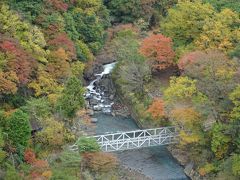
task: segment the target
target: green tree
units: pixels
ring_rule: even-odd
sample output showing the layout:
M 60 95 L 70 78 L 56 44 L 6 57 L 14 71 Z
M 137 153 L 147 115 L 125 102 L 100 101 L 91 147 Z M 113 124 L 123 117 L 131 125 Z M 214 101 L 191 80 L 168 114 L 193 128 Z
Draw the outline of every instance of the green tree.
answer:
M 9 6 L 18 11 L 23 12 L 20 14 L 24 16 L 24 18 L 25 18 L 31 22 L 33 22 L 44 10 L 43 1 L 41 0 L 8 0 L 8 2 Z
M 114 70 L 113 77 L 117 86 L 119 86 L 122 93 L 124 94 L 135 93 L 139 94 L 143 94 L 144 90 L 144 86 L 149 80 L 151 75 L 151 71 L 149 66 L 146 62 L 144 57 L 139 53 L 139 43 L 137 39 L 137 36 L 133 31 L 129 30 L 123 30 L 125 31 L 120 31 L 115 38 L 112 43 L 113 52 L 118 61 L 120 61 L 117 65 L 116 69 Z
M 81 153 L 90 152 L 96 152 L 100 151 L 100 148 L 96 140 L 97 139 L 91 138 L 82 137 L 78 139 L 77 143 L 79 152 Z
M 240 155 L 238 154 L 234 154 L 232 158 L 233 159 L 232 166 L 232 171 L 235 176 L 240 176 Z
M 65 167 L 79 167 L 81 162 L 81 158 L 82 159 L 79 154 L 78 152 L 68 151 L 63 151 L 60 156 L 61 165 Z
M 25 103 L 27 104 L 23 107 L 20 108 L 24 111 L 27 112 L 31 120 L 35 120 L 36 121 L 41 122 L 41 120 L 50 116 L 52 110 L 49 102 L 47 98 L 45 97 L 41 97 L 43 98 L 32 98 Z
M 78 61 L 76 62 L 75 62 L 71 64 L 71 68 L 72 74 L 78 78 L 78 79 L 82 79 L 83 77 L 83 73 L 85 68 L 85 64 L 79 61 Z
M 200 1 L 179 1 L 177 5 L 173 8 L 169 9 L 168 14 L 164 21 L 161 25 L 161 28 L 166 36 L 171 37 L 178 46 L 184 46 L 192 42 L 199 37 L 203 30 L 203 26 L 206 19 L 212 17 L 214 13 L 214 11 L 213 7 L 209 4 L 204 4 Z
M 144 86 L 149 80 L 151 75 L 151 71 L 149 66 L 147 65 L 145 61 L 134 60 L 136 61 L 131 61 L 120 63 L 117 67 L 115 75 L 115 77 L 114 77 L 118 86 L 120 86 L 121 91 L 123 94 L 128 93 L 132 93 L 143 94 L 144 92 Z
M 9 139 L 13 144 L 16 147 L 20 146 L 27 147 L 29 139 L 30 139 L 31 135 L 31 126 L 29 120 L 29 116 L 21 110 L 18 109 L 10 115 L 11 116 L 7 118 L 8 123 L 7 126 L 7 131 L 6 129 L 7 136 Z
M 144 18 L 147 22 L 149 20 L 153 13 L 153 7 L 155 0 L 130 0 L 132 1 L 124 0 L 106 0 L 105 3 L 108 8 L 109 10 L 110 8 L 110 14 L 114 17 L 114 21 L 117 22 L 125 22 L 123 23 L 133 22 L 140 18 Z
M 221 11 L 223 9 L 224 9 L 228 8 L 233 10 L 239 13 L 240 11 L 240 3 L 238 1 L 232 0 L 203 0 L 203 2 L 210 3 L 216 10 Z
M 215 124 L 212 130 L 211 148 L 211 149 L 214 153 L 216 158 L 219 159 L 223 158 L 228 152 L 229 148 L 229 144 L 231 141 L 231 139 L 226 133 L 227 126 L 223 124 L 219 123 Z
M 84 89 L 81 82 L 77 77 L 73 76 L 71 77 L 70 77 L 66 83 L 65 87 L 60 98 L 58 99 L 57 108 L 61 114 L 62 113 L 65 117 L 73 117 L 78 109 L 84 106 L 84 99 L 83 97 Z
M 230 99 L 234 105 L 233 109 L 231 113 L 231 118 L 234 120 L 240 120 L 240 100 L 239 102 L 240 96 L 240 86 L 238 85 L 233 91 L 230 95 Z
M 0 165 L 2 163 L 6 156 L 6 152 L 3 150 L 4 144 L 4 140 L 2 131 L 0 128 Z
M 80 61 L 92 61 L 94 59 L 93 56 L 93 55 L 90 50 L 88 46 L 83 42 L 81 40 L 77 40 L 75 44 L 76 44 L 76 49 L 77 57 L 78 57 Z
M 9 164 L 7 164 L 6 173 L 5 177 L 4 178 L 4 179 L 9 180 L 22 180 L 24 179 L 20 176 L 19 175 L 17 171 L 14 166 L 13 166 Z

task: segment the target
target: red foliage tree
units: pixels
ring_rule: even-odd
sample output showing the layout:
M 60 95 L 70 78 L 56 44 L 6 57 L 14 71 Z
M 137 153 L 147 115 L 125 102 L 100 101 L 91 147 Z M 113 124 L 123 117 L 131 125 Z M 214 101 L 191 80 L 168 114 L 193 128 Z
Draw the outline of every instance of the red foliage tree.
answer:
M 7 70 L 10 71 L 14 71 L 17 75 L 20 85 L 24 85 L 28 83 L 31 77 L 30 77 L 34 69 L 36 61 L 23 49 L 20 47 L 18 43 L 10 39 L 2 39 L 4 40 L 0 40 L 0 51 L 4 52 L 6 55 L 8 59 L 7 66 Z
M 66 33 L 60 33 L 58 34 L 54 37 L 48 41 L 48 45 L 49 45 L 51 49 L 56 50 L 60 49 L 58 48 L 63 48 L 65 50 L 69 57 L 69 59 L 76 59 L 76 51 L 75 46 L 73 42 L 73 41 L 70 40 Z
M 141 45 L 140 50 L 140 51 L 143 55 L 151 60 L 152 69 L 155 70 L 160 70 L 165 69 L 169 67 L 173 64 L 173 61 L 175 54 L 172 48 L 172 43 L 173 45 L 171 38 L 166 37 L 161 34 L 154 34 L 144 39 Z
M 68 10 L 68 4 L 64 2 L 62 1 L 64 0 L 47 0 L 48 3 L 53 6 L 56 10 L 63 11 L 64 12 Z
M 186 54 L 182 57 L 180 59 L 178 63 L 178 66 L 181 71 L 184 71 L 184 69 L 187 65 L 192 64 L 196 61 L 202 57 L 203 57 L 207 54 L 205 52 L 199 51 L 193 51 L 195 52 L 191 52 Z
M 50 179 L 52 173 L 51 172 L 48 162 L 44 160 L 37 159 L 35 154 L 33 150 L 31 149 L 26 149 L 24 155 L 24 159 L 26 162 L 27 163 L 31 165 L 30 174 L 30 179 Z

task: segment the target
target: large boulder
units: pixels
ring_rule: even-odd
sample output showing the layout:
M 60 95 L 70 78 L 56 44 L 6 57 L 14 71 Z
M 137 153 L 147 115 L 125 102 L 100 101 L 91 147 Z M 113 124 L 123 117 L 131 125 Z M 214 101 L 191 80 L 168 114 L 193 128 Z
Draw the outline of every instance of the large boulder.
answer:
M 98 119 L 96 118 L 92 118 L 91 121 L 93 123 L 97 123 L 98 121 Z
M 93 64 L 88 65 L 85 70 L 84 73 L 84 79 L 88 80 L 86 81 L 91 81 L 95 79 L 95 77 L 96 79 L 95 74 L 99 74 L 100 73 L 104 70 L 102 65 L 97 63 L 93 63 Z
M 112 102 L 114 99 L 114 95 L 112 93 L 109 97 L 109 98 Z
M 115 94 L 115 90 L 113 82 L 111 78 L 111 75 L 107 74 L 108 75 L 104 75 L 101 80 L 102 81 L 99 81 L 98 85 L 104 93 L 109 95 L 113 95 Z
M 102 107 L 98 105 L 97 105 L 93 107 L 93 110 L 96 111 L 101 111 L 102 109 Z

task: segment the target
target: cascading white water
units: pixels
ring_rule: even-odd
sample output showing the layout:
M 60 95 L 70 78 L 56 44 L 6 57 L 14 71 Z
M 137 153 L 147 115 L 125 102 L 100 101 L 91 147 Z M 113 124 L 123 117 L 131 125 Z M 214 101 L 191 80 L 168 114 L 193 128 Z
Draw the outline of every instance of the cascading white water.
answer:
M 102 92 L 100 88 L 95 85 L 98 82 L 102 79 L 104 75 L 110 74 L 114 68 L 116 64 L 116 62 L 113 63 L 107 64 L 103 66 L 103 72 L 99 74 L 95 74 L 96 78 L 91 82 L 90 83 L 86 88 L 87 88 L 87 93 L 85 94 L 85 98 L 88 99 L 92 99 L 90 98 L 97 100 L 97 104 L 93 106 L 93 109 L 101 109 L 102 112 L 107 113 L 111 113 L 111 108 L 114 103 L 108 100 L 110 99 L 106 96 L 105 96 L 104 92 Z

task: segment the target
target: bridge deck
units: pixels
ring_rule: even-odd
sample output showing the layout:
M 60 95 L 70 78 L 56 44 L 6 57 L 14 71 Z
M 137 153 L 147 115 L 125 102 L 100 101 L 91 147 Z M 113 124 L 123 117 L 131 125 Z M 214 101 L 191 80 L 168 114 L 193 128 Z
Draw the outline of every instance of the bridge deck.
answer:
M 139 130 L 124 132 L 114 133 L 95 136 L 90 137 L 95 138 L 101 149 L 106 152 L 119 151 L 131 149 L 135 149 L 145 147 L 164 145 L 172 144 L 178 142 L 178 133 L 176 128 L 174 127 L 164 127 L 160 128 L 140 130 Z M 75 145 L 71 147 L 76 150 L 77 146 L 78 145 Z

